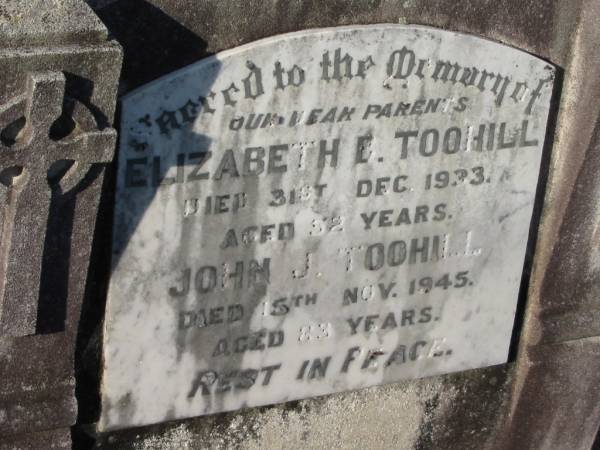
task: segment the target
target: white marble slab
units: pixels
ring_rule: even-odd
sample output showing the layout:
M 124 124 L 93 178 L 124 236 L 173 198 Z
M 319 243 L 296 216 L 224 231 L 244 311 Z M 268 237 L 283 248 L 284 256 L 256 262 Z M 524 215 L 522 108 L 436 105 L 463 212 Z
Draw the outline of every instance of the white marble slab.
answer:
M 524 52 L 472 36 L 415 26 L 375 25 L 305 31 L 266 39 L 218 54 L 151 83 L 127 96 L 123 102 L 113 252 L 113 268 L 105 324 L 101 431 L 274 403 L 502 363 L 507 359 L 538 178 L 555 70 L 543 61 Z

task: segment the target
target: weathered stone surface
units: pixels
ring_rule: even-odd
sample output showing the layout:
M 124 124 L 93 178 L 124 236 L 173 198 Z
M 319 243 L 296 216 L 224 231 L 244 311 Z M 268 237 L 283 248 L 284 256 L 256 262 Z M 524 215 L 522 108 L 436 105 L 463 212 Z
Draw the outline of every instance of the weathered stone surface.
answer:
M 331 0 L 325 3 L 320 0 L 275 0 L 268 2 L 261 0 L 118 0 L 102 1 L 88 0 L 97 10 L 99 16 L 122 45 L 125 53 L 122 81 L 127 91 L 212 54 L 269 36 L 311 28 L 319 28 L 355 24 L 392 23 L 424 25 L 481 36 L 528 51 L 561 66 L 568 60 L 572 34 L 576 28 L 581 0 L 574 0 L 568 3 L 552 0 L 501 0 L 497 1 L 465 0 L 458 2 L 447 0 Z
M 2 223 L 0 267 L 0 439 L 16 448 L 43 448 L 63 448 L 70 445 L 69 427 L 74 424 L 78 412 L 75 397 L 74 357 L 80 312 L 86 291 L 86 278 L 105 166 L 112 160 L 116 133 L 110 126 L 113 117 L 120 58 L 119 45 L 108 42 L 106 30 L 85 3 L 71 1 L 51 2 L 9 2 L 0 6 L 0 118 L 0 219 Z
M 75 382 L 73 374 L 72 362 L 69 357 L 58 358 L 57 351 L 67 351 L 72 344 L 61 332 L 50 335 L 40 336 L 29 336 L 17 339 L 3 338 L 0 344 L 0 375 L 2 382 L 0 389 L 0 436 L 23 434 L 34 431 L 68 426 L 73 420 L 77 410 L 74 395 Z
M 596 400 L 600 397 L 600 337 L 594 337 L 543 345 L 532 346 L 526 350 L 527 366 L 520 367 L 522 379 L 517 379 L 513 389 L 517 390 L 518 396 L 508 407 L 517 405 L 504 433 L 497 438 L 497 442 L 505 448 L 513 448 L 518 445 L 528 448 L 565 448 L 590 449 L 599 428 L 600 406 Z M 533 414 L 526 405 L 536 405 L 543 413 Z M 553 427 L 540 426 L 550 420 L 554 420 Z
M 21 450 L 25 449 L 30 450 L 68 450 L 73 448 L 72 443 L 70 428 L 63 428 L 54 430 L 35 432 L 29 432 L 23 435 L 7 436 L 3 436 L 3 440 L 0 444 L 0 450 Z
M 407 381 L 351 392 L 288 403 L 275 406 L 251 409 L 149 427 L 118 431 L 100 436 L 95 448 L 123 450 L 164 448 L 181 449 L 201 449 L 208 447 L 219 449 L 306 448 L 310 449 L 349 448 L 398 449 L 461 448 L 493 448 L 496 436 L 490 433 L 490 426 L 497 418 L 497 411 L 502 411 L 509 393 L 511 365 L 481 369 L 428 379 Z M 476 401 L 486 397 L 487 402 Z
M 113 267 L 105 331 L 102 429 L 115 428 L 290 400 L 395 381 L 503 363 L 507 359 L 543 145 L 554 76 L 553 67 L 525 53 L 473 37 L 426 28 L 392 25 L 319 30 L 281 36 L 218 55 L 137 90 L 124 100 L 115 221 Z
M 290 409 L 291 404 L 214 416 L 103 436 L 101 443 L 106 448 L 150 448 L 158 442 L 170 448 L 200 448 L 209 441 L 214 448 L 252 448 L 267 439 L 276 447 L 296 444 L 311 448 L 323 448 L 323 436 L 340 436 L 340 443 L 348 446 L 385 438 L 386 430 L 375 425 L 366 428 L 358 439 L 352 422 L 365 404 L 377 405 L 379 397 L 389 389 L 397 391 L 397 409 L 416 411 L 407 421 L 421 421 L 415 440 L 405 441 L 397 434 L 394 447 L 432 448 L 542 448 L 543 431 L 556 437 L 563 448 L 589 448 L 594 439 L 593 424 L 600 421 L 595 407 L 600 403 L 593 393 L 580 397 L 579 384 L 597 385 L 591 377 L 577 377 L 586 360 L 583 352 L 560 363 L 558 353 L 546 352 L 544 357 L 550 369 L 557 360 L 563 368 L 562 392 L 548 389 L 558 372 L 532 366 L 524 351 L 529 345 L 539 343 L 539 333 L 547 322 L 556 331 L 550 342 L 596 334 L 592 318 L 594 285 L 586 281 L 595 265 L 572 266 L 566 273 L 559 257 L 549 266 L 556 244 L 562 241 L 558 230 L 578 229 L 585 222 L 583 237 L 575 234 L 560 245 L 562 255 L 590 254 L 597 201 L 588 189 L 577 183 L 578 172 L 596 157 L 590 145 L 600 103 L 596 65 L 599 53 L 596 21 L 599 16 L 597 1 L 503 0 L 494 2 L 437 0 L 433 1 L 341 1 L 323 2 L 279 0 L 274 2 L 170 0 L 116 0 L 98 11 L 101 17 L 125 47 L 124 86 L 126 91 L 213 53 L 271 35 L 313 27 L 389 22 L 416 23 L 479 35 L 518 47 L 544 58 L 565 69 L 561 119 L 555 125 L 553 162 L 549 169 L 550 188 L 537 251 L 538 263 L 530 288 L 529 303 L 517 366 L 506 366 L 511 376 L 506 380 L 496 374 L 484 378 L 479 370 L 446 377 L 444 385 L 434 385 L 435 395 L 410 399 L 411 386 L 429 386 L 429 379 L 360 391 L 360 395 L 344 394 L 299 402 L 301 409 Z M 328 420 L 318 423 L 318 431 L 312 426 L 304 427 L 324 400 L 329 407 Z M 547 315 L 537 313 L 546 298 L 561 298 L 562 307 Z M 556 284 L 540 296 L 541 279 L 553 280 L 562 276 L 573 282 Z M 560 413 L 564 401 L 573 402 L 572 414 Z M 485 379 L 500 383 L 502 389 L 484 388 Z M 578 213 L 575 217 L 565 211 L 567 203 Z M 502 442 L 500 436 L 515 436 L 514 442 Z M 580 194 L 572 196 L 573 186 L 579 186 Z M 466 386 L 460 383 L 465 376 L 471 381 Z M 525 415 L 529 420 L 511 420 Z M 591 177 L 583 184 L 594 185 Z M 584 422 L 591 424 L 585 429 L 580 425 Z M 441 407 L 447 399 L 449 408 Z M 343 400 L 352 397 L 350 404 Z
M 106 41 L 107 37 L 106 29 L 98 18 L 82 0 L 27 0 L 27 2 L 8 0 L 0 4 L 0 47 L 7 48 L 15 48 L 27 46 L 51 46 L 61 44 L 78 46 Z
M 600 168 L 600 50 L 597 43 L 600 38 L 597 22 L 600 17 L 600 4 L 590 1 L 585 3 L 569 63 L 566 69 L 547 194 L 531 283 L 523 333 L 523 341 L 517 361 L 518 379 L 513 388 L 514 392 L 509 406 L 512 420 L 506 422 L 505 446 L 523 445 L 532 448 L 568 448 L 589 449 L 600 425 L 599 388 L 600 384 L 599 352 L 600 320 L 598 313 L 600 306 L 600 273 L 598 240 L 600 183 L 597 175 Z

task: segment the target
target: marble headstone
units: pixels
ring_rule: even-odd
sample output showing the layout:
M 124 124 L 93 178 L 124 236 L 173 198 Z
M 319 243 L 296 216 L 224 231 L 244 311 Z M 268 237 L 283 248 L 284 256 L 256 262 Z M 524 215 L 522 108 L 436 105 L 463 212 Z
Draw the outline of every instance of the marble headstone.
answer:
M 100 429 L 107 430 L 280 402 L 502 363 L 507 359 L 538 179 L 555 70 L 545 62 L 517 49 L 468 35 L 415 26 L 377 25 L 304 31 L 262 40 L 205 59 L 136 90 L 123 100 L 113 251 L 113 263 L 104 334 L 104 367 Z

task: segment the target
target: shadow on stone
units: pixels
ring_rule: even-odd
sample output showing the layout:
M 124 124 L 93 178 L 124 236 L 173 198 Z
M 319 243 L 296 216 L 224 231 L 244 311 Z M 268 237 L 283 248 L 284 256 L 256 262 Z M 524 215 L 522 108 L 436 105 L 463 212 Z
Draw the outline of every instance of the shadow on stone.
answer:
M 555 66 L 556 70 L 545 137 L 540 166 L 540 170 L 529 233 L 519 293 L 508 358 L 508 363 L 516 361 L 525 314 L 528 293 L 538 235 L 550 169 L 551 155 L 554 144 L 563 82 L 564 72 L 562 68 Z
M 207 45 L 206 41 L 183 26 L 158 8 L 144 0 L 119 0 L 95 11 L 111 33 L 111 35 L 123 46 L 124 58 L 121 81 L 121 95 L 135 88 L 210 55 L 206 51 Z
M 100 389 L 102 370 L 102 330 L 111 268 L 119 258 L 118 254 L 111 256 L 117 157 L 112 165 L 108 168 L 104 181 L 88 274 L 85 294 L 78 333 L 75 359 L 76 381 L 76 394 L 79 404 L 77 425 L 73 429 L 74 448 L 90 448 L 94 445 L 95 435 L 93 424 L 98 420 L 100 412 Z M 113 36 L 123 47 L 124 57 L 120 94 L 124 95 L 133 89 L 207 56 L 206 42 L 160 10 L 144 0 L 125 0 L 110 3 L 96 11 Z M 120 113 L 118 108 L 115 128 L 119 129 Z M 210 90 L 212 82 L 206 81 L 206 90 Z M 124 249 L 128 240 L 127 235 L 122 242 Z M 164 167 L 164 172 L 170 168 Z

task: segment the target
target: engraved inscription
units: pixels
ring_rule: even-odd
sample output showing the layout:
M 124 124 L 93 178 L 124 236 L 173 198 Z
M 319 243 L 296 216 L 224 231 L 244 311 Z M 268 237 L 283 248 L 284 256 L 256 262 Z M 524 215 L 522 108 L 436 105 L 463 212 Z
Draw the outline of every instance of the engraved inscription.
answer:
M 307 31 L 271 38 L 213 56 L 140 88 L 124 98 L 113 249 L 113 267 L 105 328 L 102 430 L 251 407 L 506 362 L 531 219 L 554 79 L 553 67 L 527 53 L 479 38 L 422 27 L 375 25 Z

